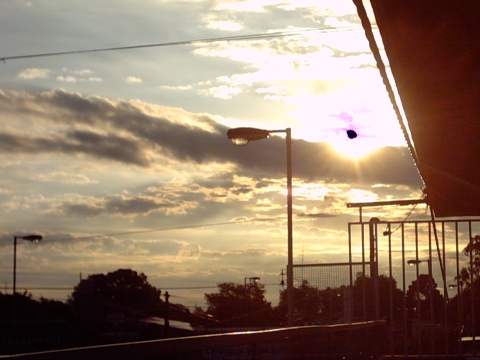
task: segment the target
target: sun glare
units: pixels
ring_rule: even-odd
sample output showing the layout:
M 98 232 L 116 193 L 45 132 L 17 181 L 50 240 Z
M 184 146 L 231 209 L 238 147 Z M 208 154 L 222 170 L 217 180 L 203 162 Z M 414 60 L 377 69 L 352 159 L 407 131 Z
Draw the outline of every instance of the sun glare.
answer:
M 357 160 L 372 152 L 382 146 L 373 139 L 369 139 L 361 138 L 349 139 L 345 134 L 344 138 L 339 138 L 328 141 L 334 151 L 345 157 Z

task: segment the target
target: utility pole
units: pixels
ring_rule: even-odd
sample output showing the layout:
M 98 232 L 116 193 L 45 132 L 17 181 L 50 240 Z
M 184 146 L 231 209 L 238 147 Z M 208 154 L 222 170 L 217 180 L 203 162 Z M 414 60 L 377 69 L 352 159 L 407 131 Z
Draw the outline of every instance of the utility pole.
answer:
M 169 327 L 169 299 L 170 295 L 169 295 L 168 291 L 166 291 L 164 297 L 165 295 L 165 312 L 164 317 L 165 333 L 166 333 Z

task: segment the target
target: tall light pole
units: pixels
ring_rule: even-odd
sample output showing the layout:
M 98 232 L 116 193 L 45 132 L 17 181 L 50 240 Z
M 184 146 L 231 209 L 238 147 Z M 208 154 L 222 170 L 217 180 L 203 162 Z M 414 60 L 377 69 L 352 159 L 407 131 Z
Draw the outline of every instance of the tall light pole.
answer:
M 287 128 L 282 130 L 268 130 L 246 127 L 242 127 L 228 130 L 227 137 L 236 145 L 246 145 L 251 141 L 260 140 L 268 138 L 271 133 L 286 133 L 286 145 L 287 175 L 287 216 L 288 220 L 287 229 L 287 245 L 288 249 L 287 270 L 287 297 L 288 319 L 288 326 L 293 326 L 294 319 L 293 314 L 293 239 L 292 200 L 292 173 L 291 134 L 291 128 Z
M 40 242 L 42 240 L 42 236 L 38 235 L 28 235 L 26 236 L 14 236 L 14 245 L 13 266 L 13 295 L 17 294 L 16 293 L 16 267 L 17 239 L 20 239 L 36 243 Z
M 432 280 L 433 280 L 432 275 L 433 277 L 432 270 L 432 266 L 431 259 L 426 259 L 422 260 L 416 259 L 414 260 L 408 260 L 407 263 L 410 266 L 416 266 L 417 268 L 417 274 L 418 272 L 418 265 L 423 262 L 427 262 L 428 264 L 428 276 L 429 274 L 428 283 L 428 288 L 430 301 L 430 305 L 431 319 L 433 323 L 433 302 L 432 289 L 433 285 Z M 417 275 L 417 286 L 418 284 L 418 273 Z
M 427 281 L 429 298 L 430 316 L 430 321 L 433 326 L 434 321 L 433 306 L 433 293 L 432 289 L 433 285 L 432 280 L 433 280 L 432 267 L 431 259 L 426 259 L 422 260 L 418 259 L 408 260 L 407 263 L 410 266 L 416 266 L 417 276 L 417 292 L 419 292 L 419 282 L 418 265 L 423 262 L 428 262 L 428 283 Z M 430 332 L 431 338 L 431 342 L 432 352 L 434 349 L 433 333 Z M 417 319 L 420 320 L 420 311 L 418 308 Z M 417 294 L 417 308 L 419 304 L 419 294 Z M 419 336 L 419 345 L 421 340 Z
M 458 305 L 457 308 L 458 314 L 457 319 L 458 317 L 459 328 L 462 328 L 464 323 L 464 311 L 463 288 L 463 284 L 464 283 L 459 280 L 457 275 L 457 284 L 450 284 L 448 287 L 450 290 L 457 289 L 457 294 L 458 296 L 457 301 Z

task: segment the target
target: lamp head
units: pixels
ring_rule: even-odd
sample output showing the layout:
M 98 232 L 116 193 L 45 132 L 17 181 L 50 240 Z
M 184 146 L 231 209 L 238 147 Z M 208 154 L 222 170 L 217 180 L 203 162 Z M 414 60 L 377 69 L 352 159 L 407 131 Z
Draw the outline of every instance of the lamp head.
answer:
M 246 127 L 242 127 L 238 128 L 231 129 L 227 131 L 227 138 L 231 140 L 233 144 L 238 145 L 247 145 L 251 141 L 259 140 L 264 139 L 269 137 L 270 131 L 261 129 Z
M 25 236 L 20 237 L 24 240 L 30 241 L 36 243 L 40 242 L 43 238 L 42 236 L 38 235 L 29 235 Z

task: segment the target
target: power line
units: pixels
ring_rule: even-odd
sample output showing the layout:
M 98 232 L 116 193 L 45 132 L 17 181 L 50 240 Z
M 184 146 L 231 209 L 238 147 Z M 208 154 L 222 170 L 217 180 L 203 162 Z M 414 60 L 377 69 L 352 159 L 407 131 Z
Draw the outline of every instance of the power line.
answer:
M 12 56 L 0 57 L 0 61 L 15 60 L 33 58 L 57 56 L 101 52 L 140 49 L 144 48 L 161 47 L 187 45 L 191 45 L 205 43 L 210 43 L 226 41 L 248 41 L 262 39 L 275 38 L 302 35 L 308 32 L 319 32 L 342 31 L 346 31 L 360 28 L 357 26 L 353 26 L 349 27 L 336 28 L 332 27 L 315 28 L 291 31 L 284 31 L 268 33 L 261 33 L 246 35 L 242 35 L 221 37 L 197 39 L 180 41 L 159 43 L 126 46 L 81 50 L 63 51 L 47 53 L 32 54 Z
M 266 218 L 250 219 L 242 221 L 234 221 L 215 223 L 182 226 L 166 228 L 157 229 L 141 230 L 136 231 L 124 232 L 105 234 L 101 234 L 82 237 L 56 240 L 58 241 L 77 240 L 84 240 L 104 237 L 115 236 L 119 236 L 137 234 L 157 232 L 165 231 L 178 230 L 198 228 L 204 227 L 219 226 L 236 224 L 240 224 L 252 222 L 269 221 L 285 218 L 285 216 L 277 216 L 279 217 Z
M 162 286 L 158 287 L 158 289 L 163 291 L 180 290 L 190 290 L 211 289 L 218 289 L 218 286 L 207 286 L 185 287 L 161 287 Z M 60 291 L 68 291 L 76 289 L 73 287 L 26 287 L 24 288 L 28 291 L 32 290 L 33 291 L 43 290 Z M 268 286 L 275 285 L 279 285 L 276 283 L 271 283 L 269 284 L 261 284 L 263 285 Z M 181 296 L 172 295 L 172 297 L 176 297 L 181 298 L 188 299 Z M 7 285 L 4 289 L 10 289 Z
M 216 289 L 219 287 L 217 286 L 200 286 L 196 287 L 169 287 L 161 288 L 161 290 L 167 290 L 165 291 L 174 290 L 189 290 L 206 289 Z
M 67 291 L 74 290 L 74 287 L 25 287 L 25 290 L 29 291 L 32 290 L 50 290 Z M 9 287 L 5 287 L 5 289 L 10 289 Z
M 187 290 L 206 289 L 218 289 L 218 286 L 197 286 L 195 287 L 161 287 L 160 286 L 161 290 L 167 290 L 165 291 L 174 290 Z M 262 285 L 267 286 L 276 286 L 280 285 L 278 283 L 274 283 L 264 284 L 262 282 Z

